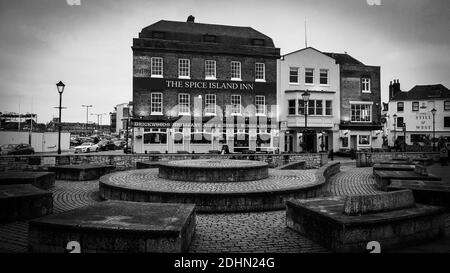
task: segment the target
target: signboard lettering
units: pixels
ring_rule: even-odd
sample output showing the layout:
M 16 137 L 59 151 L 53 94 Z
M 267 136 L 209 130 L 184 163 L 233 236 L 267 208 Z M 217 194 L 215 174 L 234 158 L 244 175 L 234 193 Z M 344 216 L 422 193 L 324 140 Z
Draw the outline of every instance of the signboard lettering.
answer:
M 166 88 L 176 88 L 199 89 L 220 90 L 224 89 L 235 90 L 254 90 L 254 83 L 245 83 L 229 82 L 195 81 L 170 80 L 166 80 Z

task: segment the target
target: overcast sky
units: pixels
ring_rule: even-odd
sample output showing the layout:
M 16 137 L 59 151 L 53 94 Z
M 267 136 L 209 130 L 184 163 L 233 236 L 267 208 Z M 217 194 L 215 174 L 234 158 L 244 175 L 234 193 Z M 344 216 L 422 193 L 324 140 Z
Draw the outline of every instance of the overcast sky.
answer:
M 20 112 L 37 112 L 39 122 L 48 122 L 53 116 L 57 117 L 58 96 L 55 84 L 61 80 L 67 85 L 63 97 L 63 121 L 76 121 L 85 122 L 86 113 L 81 104 L 92 104 L 91 113 L 110 113 L 114 106 L 132 100 L 132 38 L 137 36 L 142 28 L 162 19 L 184 21 L 191 14 L 196 17 L 196 22 L 243 26 L 250 26 L 271 37 L 284 54 L 304 47 L 304 21 L 306 17 L 308 28 L 308 45 L 322 51 L 340 52 L 344 51 L 366 64 L 381 66 L 382 100 L 386 102 L 389 81 L 399 77 L 402 90 L 408 90 L 417 84 L 432 84 L 441 83 L 450 88 L 450 0 L 348 0 L 344 1 L 328 0 L 250 0 L 185 0 L 181 1 L 169 0 L 82 0 L 79 6 L 66 4 L 77 0 L 0 0 L 0 112 Z M 109 124 L 109 115 L 104 115 L 102 124 Z M 366 2 L 379 2 L 383 5 L 370 5 Z M 93 116 L 89 116 L 90 122 L 98 119 Z

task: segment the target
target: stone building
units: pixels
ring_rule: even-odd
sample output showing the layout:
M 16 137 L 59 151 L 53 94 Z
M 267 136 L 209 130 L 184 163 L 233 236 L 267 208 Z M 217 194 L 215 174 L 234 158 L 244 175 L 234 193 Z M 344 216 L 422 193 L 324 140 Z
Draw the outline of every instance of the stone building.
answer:
M 280 55 L 271 38 L 249 27 L 242 27 L 196 23 L 191 15 L 186 22 L 167 21 L 162 20 L 142 29 L 138 38 L 133 39 L 133 134 L 134 152 L 141 153 L 155 151 L 174 153 L 180 151 L 201 153 L 213 150 L 221 150 L 223 145 L 227 145 L 230 151 L 252 150 L 257 151 L 271 150 L 278 145 L 278 130 L 271 128 L 277 126 L 276 117 L 276 91 L 276 61 Z
M 388 125 L 389 135 L 388 140 L 389 146 L 394 146 L 396 138 L 401 143 L 403 143 L 406 135 L 406 144 L 432 145 L 433 130 L 436 138 L 442 137 L 450 142 L 450 90 L 441 84 L 429 85 L 417 85 L 410 90 L 405 92 L 401 90 L 399 80 L 390 83 L 389 90 Z M 436 110 L 433 118 L 433 109 Z M 434 131 L 433 128 L 433 120 L 434 122 Z

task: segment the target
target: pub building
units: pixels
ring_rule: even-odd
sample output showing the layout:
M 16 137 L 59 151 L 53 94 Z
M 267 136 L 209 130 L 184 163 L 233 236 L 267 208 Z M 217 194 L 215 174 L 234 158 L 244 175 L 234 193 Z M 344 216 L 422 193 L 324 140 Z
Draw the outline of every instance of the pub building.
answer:
M 278 130 L 276 98 L 276 62 L 280 55 L 280 49 L 275 47 L 271 38 L 249 27 L 243 27 L 196 23 L 193 16 L 189 16 L 186 22 L 161 20 L 141 30 L 138 38 L 133 39 L 133 149 L 135 153 L 156 152 L 169 153 L 186 152 L 204 153 L 220 150 L 226 144 L 230 152 L 256 151 L 271 152 L 278 147 Z

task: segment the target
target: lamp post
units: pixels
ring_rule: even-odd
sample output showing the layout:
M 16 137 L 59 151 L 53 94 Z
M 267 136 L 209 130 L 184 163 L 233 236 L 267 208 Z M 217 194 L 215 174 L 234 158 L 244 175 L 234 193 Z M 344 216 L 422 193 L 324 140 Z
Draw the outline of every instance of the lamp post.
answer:
M 65 84 L 61 81 L 60 81 L 55 85 L 57 86 L 57 90 L 59 94 L 59 117 L 58 136 L 58 148 L 57 153 L 60 154 L 61 154 L 61 131 L 62 123 L 61 119 L 62 107 L 62 96 L 65 86 Z
M 321 134 L 321 152 L 324 152 L 324 141 L 325 131 L 322 131 Z
M 100 127 L 102 123 L 102 116 L 105 115 L 106 115 L 106 113 L 94 114 L 96 113 L 91 113 L 91 115 L 97 116 L 97 127 L 98 131 L 100 131 Z
M 435 142 L 435 115 L 437 111 L 434 107 L 431 111 L 433 118 L 433 140 L 432 138 L 433 144 L 433 151 L 436 151 Z
M 406 152 L 406 124 L 407 123 L 403 122 L 403 126 L 404 140 L 404 152 Z
M 91 107 L 94 107 L 91 105 L 83 105 L 81 106 L 86 108 L 86 133 L 87 135 L 88 127 L 88 117 L 89 113 L 88 115 L 89 110 L 87 110 Z
M 305 130 L 303 136 L 303 141 L 305 150 L 307 150 L 306 147 L 306 141 L 307 127 L 307 123 L 308 107 L 308 103 L 310 96 L 310 94 L 307 89 L 302 95 L 302 97 L 304 105 L 305 124 Z
M 396 144 L 396 125 L 397 127 L 396 123 L 397 119 L 397 114 L 395 114 L 393 115 L 394 121 L 394 147 L 395 151 L 397 149 Z

